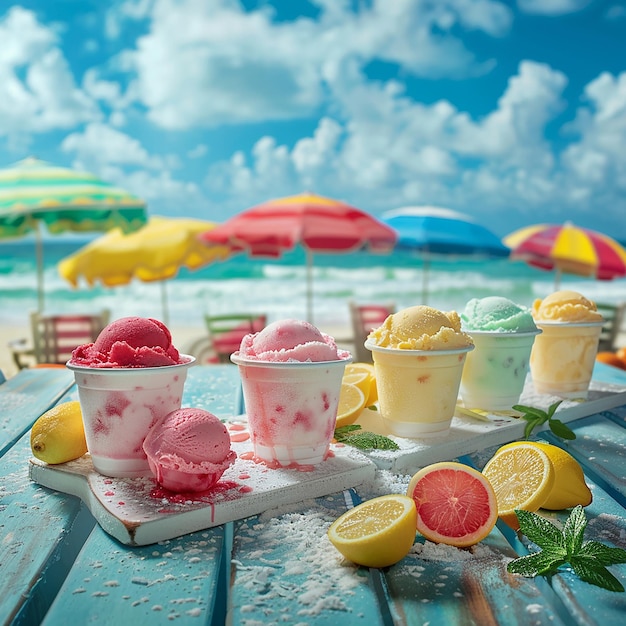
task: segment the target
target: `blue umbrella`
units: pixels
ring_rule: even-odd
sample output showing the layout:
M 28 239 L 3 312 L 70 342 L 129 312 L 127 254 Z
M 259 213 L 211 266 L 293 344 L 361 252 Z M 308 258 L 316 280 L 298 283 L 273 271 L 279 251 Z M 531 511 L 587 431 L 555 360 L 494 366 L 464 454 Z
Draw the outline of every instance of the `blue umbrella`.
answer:
M 380 216 L 381 220 L 396 231 L 398 235 L 396 249 L 414 251 L 422 254 L 424 261 L 423 284 L 423 302 L 427 302 L 428 282 L 428 271 L 431 255 L 436 255 L 493 258 L 508 257 L 511 250 L 504 245 L 499 237 L 467 215 L 450 209 L 426 206 L 421 207 L 407 207 L 385 212 Z

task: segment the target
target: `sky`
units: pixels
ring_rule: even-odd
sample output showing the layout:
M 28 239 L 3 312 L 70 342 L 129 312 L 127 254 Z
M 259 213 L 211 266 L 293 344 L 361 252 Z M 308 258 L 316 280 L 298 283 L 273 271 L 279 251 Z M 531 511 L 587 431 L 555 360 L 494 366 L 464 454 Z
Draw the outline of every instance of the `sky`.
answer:
M 310 191 L 344 201 L 377 215 L 398 207 L 432 205 L 467 213 L 502 236 L 531 223 L 570 221 L 626 240 L 626 0 L 25 0 L 15 3 L 0 0 L 0 168 L 31 155 L 67 167 L 87 170 L 146 199 L 150 214 L 197 217 L 220 222 L 242 210 L 270 199 Z

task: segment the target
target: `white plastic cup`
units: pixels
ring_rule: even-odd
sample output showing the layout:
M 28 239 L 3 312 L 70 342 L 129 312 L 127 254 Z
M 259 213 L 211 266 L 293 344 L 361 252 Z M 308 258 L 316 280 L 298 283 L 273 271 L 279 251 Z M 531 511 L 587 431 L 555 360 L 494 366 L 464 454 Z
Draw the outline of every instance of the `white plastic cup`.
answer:
M 335 428 L 339 398 L 345 366 L 352 358 L 334 361 L 312 362 L 273 362 L 249 360 L 234 354 L 229 357 L 239 368 L 249 429 L 255 456 L 264 462 L 279 466 L 317 465 L 326 458 Z
M 544 332 L 536 338 L 530 357 L 530 367 L 533 384 L 537 392 L 565 398 L 586 399 L 598 349 L 599 339 L 604 321 L 581 323 L 536 322 L 537 326 Z
M 368 340 L 364 346 L 372 352 L 376 375 L 380 415 L 388 429 L 394 435 L 410 438 L 421 438 L 445 433 L 450 427 L 456 406 L 464 363 L 468 352 L 475 346 L 451 350 L 406 350 L 380 347 Z
M 474 340 L 475 350 L 468 354 L 463 370 L 460 389 L 460 394 L 465 407 L 472 409 L 496 410 L 509 410 L 517 403 L 524 389 L 525 382 L 529 369 L 530 354 L 536 337 L 542 331 L 538 330 L 528 332 L 466 331 Z
M 142 446 L 149 429 L 154 423 L 172 411 L 181 408 L 184 385 L 189 367 L 195 362 L 195 357 L 180 354 L 181 359 L 189 359 L 184 363 L 168 366 L 136 368 L 92 368 L 67 364 L 68 368 L 73 371 L 77 385 L 87 445 L 95 470 L 102 474 L 111 477 L 128 478 L 150 475 L 148 461 Z

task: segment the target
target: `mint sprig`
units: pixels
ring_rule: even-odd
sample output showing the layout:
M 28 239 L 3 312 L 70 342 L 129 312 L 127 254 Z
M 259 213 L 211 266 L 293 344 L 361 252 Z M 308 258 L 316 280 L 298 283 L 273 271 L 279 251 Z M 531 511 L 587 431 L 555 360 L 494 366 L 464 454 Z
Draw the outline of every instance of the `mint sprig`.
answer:
M 364 450 L 374 449 L 387 450 L 396 450 L 400 448 L 394 441 L 385 436 L 367 431 L 363 431 L 361 425 L 347 425 L 335 429 L 334 436 L 336 441 Z
M 553 417 L 562 400 L 551 404 L 547 411 L 538 408 L 521 405 L 513 405 L 513 409 L 522 413 L 522 417 L 527 423 L 524 430 L 524 434 L 525 438 L 529 438 L 533 430 L 537 427 L 547 422 L 550 429 L 556 436 L 563 439 L 572 440 L 576 438 L 576 434 L 560 420 Z
M 507 566 L 507 571 L 529 577 L 541 575 L 548 576 L 556 573 L 561 566 L 569 564 L 576 575 L 583 581 L 614 592 L 623 592 L 624 588 L 620 581 L 605 568 L 611 565 L 626 563 L 626 550 L 608 546 L 596 541 L 584 541 L 584 532 L 588 524 L 583 507 L 579 505 L 573 509 L 562 530 L 549 520 L 537 514 L 521 510 L 515 510 L 520 526 L 520 531 L 531 541 L 541 548 L 539 552 L 512 560 Z

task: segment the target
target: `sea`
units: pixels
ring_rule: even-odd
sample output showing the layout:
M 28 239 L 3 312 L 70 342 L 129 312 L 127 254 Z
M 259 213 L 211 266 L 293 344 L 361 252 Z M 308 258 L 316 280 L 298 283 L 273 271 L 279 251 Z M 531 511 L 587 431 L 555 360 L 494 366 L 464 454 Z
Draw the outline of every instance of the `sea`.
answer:
M 66 240 L 44 240 L 44 309 L 45 313 L 98 312 L 105 308 L 110 310 L 112 319 L 132 315 L 158 318 L 175 327 L 204 327 L 204 316 L 238 313 L 266 313 L 269 322 L 283 318 L 307 319 L 307 272 L 304 250 L 297 249 L 278 259 L 251 259 L 243 253 L 194 271 L 182 268 L 176 278 L 166 281 L 144 283 L 135 279 L 129 285 L 112 288 L 82 284 L 75 289 L 58 274 L 57 263 L 87 243 L 78 237 Z M 348 327 L 350 323 L 348 301 L 353 300 L 362 303 L 394 303 L 397 309 L 419 304 L 427 304 L 443 310 L 462 310 L 468 299 L 500 295 L 527 306 L 555 290 L 555 273 L 532 268 L 522 261 L 443 257 L 432 257 L 427 261 L 418 253 L 402 252 L 380 255 L 360 251 L 346 254 L 315 254 L 313 262 L 313 322 L 321 328 Z M 0 241 L 0 325 L 25 325 L 29 312 L 38 308 L 35 240 Z M 598 302 L 615 303 L 626 301 L 626 279 L 607 281 L 564 275 L 560 279 L 560 288 L 573 289 Z

